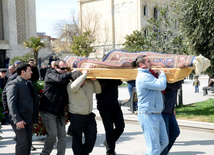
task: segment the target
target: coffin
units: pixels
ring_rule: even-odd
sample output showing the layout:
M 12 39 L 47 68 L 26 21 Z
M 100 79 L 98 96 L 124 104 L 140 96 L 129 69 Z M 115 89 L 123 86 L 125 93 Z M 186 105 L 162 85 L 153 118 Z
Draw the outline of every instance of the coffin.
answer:
M 135 80 L 138 72 L 138 69 L 116 69 L 98 68 L 88 68 L 89 72 L 87 76 L 87 78 L 107 79 L 120 79 L 123 81 Z M 189 75 L 193 69 L 193 67 L 187 67 L 185 68 L 153 68 L 153 70 L 164 70 L 166 74 L 166 76 L 168 83 L 173 83 L 179 81 L 183 79 Z M 84 70 L 87 68 L 76 68 L 76 69 L 80 70 Z
M 132 68 L 131 63 L 133 61 L 140 55 L 147 55 L 150 59 L 151 65 L 153 70 L 164 70 L 166 74 L 167 80 L 170 84 L 181 80 L 188 76 L 194 68 L 196 75 L 197 75 L 206 70 L 210 65 L 210 61 L 206 58 L 201 55 L 199 56 L 186 55 L 166 54 L 148 51 L 145 51 L 133 53 L 128 52 L 119 50 L 113 50 L 104 57 L 102 61 L 97 60 L 85 57 L 67 56 L 65 59 L 66 62 L 71 69 L 76 69 L 81 70 L 86 69 L 91 70 L 87 77 L 89 78 L 106 79 L 120 79 L 124 81 L 132 80 L 136 79 L 137 74 L 138 70 Z

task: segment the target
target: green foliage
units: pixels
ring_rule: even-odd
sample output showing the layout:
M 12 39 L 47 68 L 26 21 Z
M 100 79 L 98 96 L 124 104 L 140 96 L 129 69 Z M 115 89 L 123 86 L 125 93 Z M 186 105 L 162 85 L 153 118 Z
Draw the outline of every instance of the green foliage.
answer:
M 164 8 L 157 8 L 160 12 L 159 16 L 157 21 L 155 18 L 151 18 L 147 21 L 148 23 L 147 30 L 147 34 L 144 33 L 145 30 L 137 31 L 137 30 L 132 32 L 134 33 L 130 35 L 126 35 L 125 40 L 126 38 L 125 44 L 124 42 L 125 49 L 129 51 L 130 52 L 149 51 L 153 51 L 162 53 L 179 54 L 186 54 L 187 52 L 187 47 L 183 42 L 183 38 L 182 36 L 177 34 L 173 34 L 171 25 L 175 20 L 167 15 L 168 5 L 167 7 L 167 3 Z
M 130 52 L 137 52 L 142 51 L 146 48 L 145 45 L 145 41 L 146 39 L 143 33 L 143 32 L 135 30 L 134 32 L 133 30 L 133 34 L 127 35 L 126 35 L 125 39 L 126 39 L 125 43 L 123 45 L 125 46 L 125 50 L 129 51 Z
M 39 82 L 34 82 L 33 84 L 36 92 L 38 93 L 36 94 L 41 94 L 41 92 L 39 92 L 43 89 L 44 85 L 44 82 L 43 84 L 37 83 Z
M 28 63 L 29 59 L 33 59 L 33 54 L 32 53 L 28 53 L 22 56 L 16 56 L 12 58 L 10 62 L 13 64 L 14 62 L 18 60 L 22 62 L 23 63 Z
M 176 112 L 176 118 L 180 119 L 184 119 L 198 121 L 214 123 L 214 103 L 213 105 L 214 99 L 209 99 L 209 100 L 201 102 L 196 103 L 192 105 L 184 105 L 184 106 L 179 108 L 177 107 L 175 108 Z
M 92 48 L 94 47 L 91 47 L 91 44 L 94 43 L 95 40 L 90 40 L 89 37 L 91 32 L 89 31 L 85 32 L 82 35 L 78 36 L 74 36 L 73 41 L 73 45 L 70 47 L 69 47 L 71 50 L 71 52 L 78 56 L 83 56 L 88 57 L 90 53 L 94 53 L 96 51 Z
M 35 66 L 37 66 L 38 62 L 38 51 L 43 48 L 45 48 L 45 42 L 44 44 L 41 40 L 41 38 L 37 37 L 30 37 L 29 41 L 24 41 L 23 43 L 24 47 L 26 47 L 32 49 L 34 53 L 34 58 Z
M 204 1 L 200 0 L 178 0 L 176 4 L 178 17 L 179 25 L 179 27 L 181 31 L 186 38 L 185 39 L 186 41 L 189 46 L 189 50 L 194 52 L 194 53 L 198 55 L 201 54 L 211 60 L 211 67 L 208 68 L 207 72 L 211 72 L 208 74 L 212 74 L 214 71 L 214 0 L 208 0 Z

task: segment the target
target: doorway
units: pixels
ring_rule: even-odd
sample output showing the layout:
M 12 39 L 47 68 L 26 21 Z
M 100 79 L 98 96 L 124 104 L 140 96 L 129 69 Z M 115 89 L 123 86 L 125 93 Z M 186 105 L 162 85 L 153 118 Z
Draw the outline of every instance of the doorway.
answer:
M 4 50 L 0 50 L 0 68 L 5 68 L 5 55 L 6 51 Z

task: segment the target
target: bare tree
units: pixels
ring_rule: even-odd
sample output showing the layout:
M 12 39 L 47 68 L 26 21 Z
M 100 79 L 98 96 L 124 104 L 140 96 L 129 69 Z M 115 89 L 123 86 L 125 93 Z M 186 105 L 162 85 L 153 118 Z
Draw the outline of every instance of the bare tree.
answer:
M 64 19 L 60 20 L 57 21 L 54 26 L 54 30 L 57 36 L 58 36 L 57 47 L 54 48 L 56 51 L 69 50 L 69 46 L 72 46 L 72 44 L 74 36 L 78 36 L 83 34 L 83 32 L 85 32 L 90 31 L 91 33 L 89 37 L 90 40 L 92 40 L 96 39 L 96 32 L 98 31 L 99 25 L 99 21 L 101 17 L 101 15 L 95 11 L 93 10 L 94 11 L 87 10 L 82 16 L 81 21 L 85 21 L 80 24 L 78 15 L 73 11 L 71 11 L 71 12 L 68 19 Z
M 82 19 L 81 25 L 79 27 L 81 31 L 79 32 L 85 32 L 89 31 L 91 32 L 89 38 L 91 40 L 97 39 L 96 38 L 96 37 L 98 30 L 100 27 L 99 23 L 101 16 L 99 13 L 92 9 L 90 9 L 86 10 L 83 14 L 82 17 L 81 21 Z
M 74 36 L 78 36 L 80 33 L 78 17 L 74 11 L 71 11 L 71 14 L 70 14 L 68 19 L 62 19 L 57 21 L 54 26 L 54 30 L 59 39 L 62 40 L 67 37 L 72 40 Z

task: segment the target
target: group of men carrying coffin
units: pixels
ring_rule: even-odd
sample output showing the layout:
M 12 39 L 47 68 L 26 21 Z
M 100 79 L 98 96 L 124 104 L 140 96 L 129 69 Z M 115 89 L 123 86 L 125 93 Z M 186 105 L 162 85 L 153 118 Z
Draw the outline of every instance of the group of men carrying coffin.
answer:
M 39 106 L 39 101 L 35 91 L 31 82 L 27 80 L 31 78 L 32 73 L 31 68 L 28 64 L 22 64 L 18 65 L 17 70 L 18 77 L 14 80 L 8 83 L 7 88 L 7 99 L 13 128 L 17 137 L 16 154 L 24 155 L 30 154 L 30 148 L 32 144 L 32 132 L 33 124 L 38 120 L 38 110 L 48 133 L 45 140 L 44 147 L 41 153 L 43 155 L 51 154 L 56 138 L 58 138 L 57 147 L 57 154 L 64 155 L 66 148 L 66 141 L 65 122 L 64 109 L 67 104 L 67 100 L 69 97 L 69 119 L 71 123 L 72 141 L 72 148 L 75 155 L 86 155 L 92 152 L 96 139 L 97 130 L 95 118 L 95 114 L 92 112 L 93 106 L 93 100 L 92 95 L 96 92 L 97 106 L 102 119 L 106 134 L 106 138 L 104 142 L 107 155 L 112 155 L 116 154 L 115 149 L 116 142 L 124 131 L 125 125 L 121 109 L 118 102 L 118 85 L 122 84 L 122 80 L 92 79 L 86 79 L 88 70 L 67 72 L 68 66 L 64 60 L 57 60 L 54 68 L 47 71 L 44 86 L 42 97 Z M 151 63 L 149 57 L 145 55 L 140 55 L 132 62 L 132 66 L 138 68 L 138 73 L 136 79 L 136 86 L 138 101 L 138 121 L 142 128 L 147 145 L 147 149 L 144 155 L 163 155 L 168 153 L 180 132 L 175 116 L 174 108 L 177 97 L 177 90 L 181 87 L 182 81 L 170 84 L 167 83 L 166 76 L 163 70 L 155 71 L 151 70 Z M 82 143 L 82 133 L 84 133 L 85 141 Z

